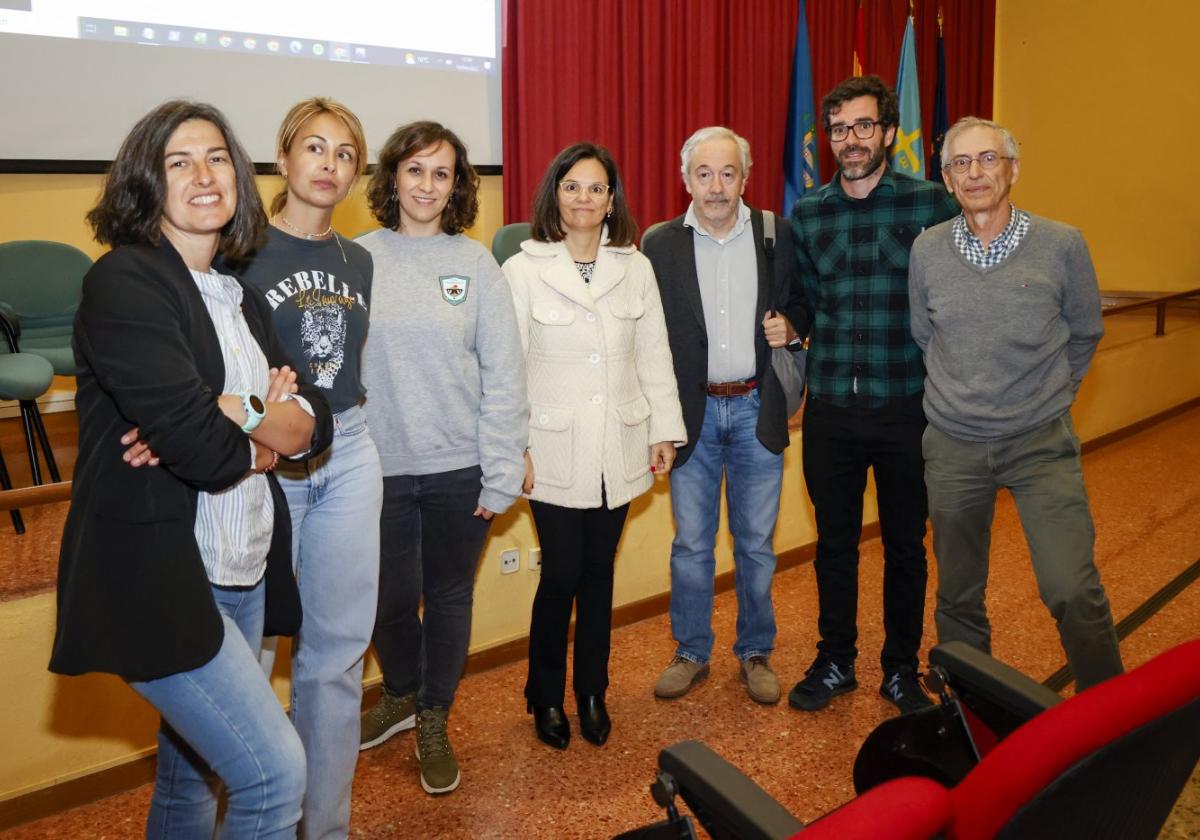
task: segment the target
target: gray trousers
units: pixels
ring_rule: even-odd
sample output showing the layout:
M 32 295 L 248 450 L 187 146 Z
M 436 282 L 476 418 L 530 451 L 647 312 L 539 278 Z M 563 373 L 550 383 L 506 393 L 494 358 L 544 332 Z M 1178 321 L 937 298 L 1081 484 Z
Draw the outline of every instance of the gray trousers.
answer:
M 935 618 L 940 643 L 957 639 L 990 653 L 990 629 L 985 603 L 991 529 L 998 489 L 1006 486 L 1013 496 L 1025 534 L 1041 599 L 1054 618 L 1079 691 L 1123 671 L 1109 603 L 1094 562 L 1094 529 L 1081 469 L 1079 443 L 1068 414 L 1016 437 L 989 442 L 970 442 L 950 436 L 929 425 L 923 437 L 925 472 L 939 580 Z

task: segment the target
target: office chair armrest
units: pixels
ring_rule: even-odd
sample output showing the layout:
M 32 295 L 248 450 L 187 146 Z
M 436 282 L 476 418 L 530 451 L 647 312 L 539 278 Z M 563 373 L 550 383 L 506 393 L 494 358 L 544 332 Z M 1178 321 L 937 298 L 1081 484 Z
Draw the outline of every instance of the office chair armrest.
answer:
M 20 322 L 18 316 L 11 306 L 0 300 L 0 328 L 3 332 L 10 351 L 14 353 L 18 352 L 18 344 L 17 340 L 20 334 Z
M 929 660 L 931 665 L 941 668 L 949 675 L 951 687 L 961 694 L 982 698 L 1026 721 L 1064 700 L 1060 695 L 1013 668 L 962 642 L 955 641 L 938 645 L 931 650 Z
M 738 838 L 742 840 L 773 840 L 791 837 L 803 828 L 803 824 L 753 781 L 699 741 L 685 741 L 665 748 L 659 754 L 659 767 L 675 779 L 681 795 L 691 810 L 714 838 Z

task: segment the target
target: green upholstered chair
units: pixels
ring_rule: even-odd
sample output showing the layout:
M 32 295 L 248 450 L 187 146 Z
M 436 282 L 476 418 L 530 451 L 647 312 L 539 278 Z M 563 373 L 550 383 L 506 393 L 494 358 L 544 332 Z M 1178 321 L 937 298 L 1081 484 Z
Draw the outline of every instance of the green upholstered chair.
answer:
M 0 369 L 0 400 L 18 400 L 31 466 L 31 471 L 35 484 L 42 484 L 41 473 L 34 437 L 40 442 L 51 477 L 54 482 L 60 481 L 60 474 L 35 400 L 48 390 L 56 373 L 52 361 L 41 354 L 21 352 L 19 344 L 22 331 L 21 322 L 7 303 L 0 299 L 0 360 L 4 360 Z M 44 373 L 50 375 L 42 382 Z
M 521 243 L 531 238 L 531 225 L 527 222 L 518 222 L 505 225 L 498 229 L 494 235 L 492 243 L 492 253 L 498 264 L 502 266 L 507 259 L 519 251 Z
M 19 353 L 3 352 L 0 356 L 0 401 L 18 401 L 33 477 L 36 484 L 41 484 L 41 476 L 33 434 L 39 433 L 49 463 L 53 463 L 48 444 L 39 416 L 35 425 L 33 418 L 37 411 L 35 400 L 48 390 L 54 375 L 53 367 L 45 358 L 31 353 Z M 0 452 L 0 488 L 7 490 L 13 486 L 3 458 Z M 24 533 L 25 527 L 19 510 L 11 509 L 10 514 L 15 529 L 18 534 Z
M 75 365 L 71 342 L 74 316 L 80 301 L 83 276 L 92 265 L 92 260 L 79 249 L 62 243 L 36 240 L 0 242 L 0 303 L 5 303 L 20 323 L 19 351 L 40 355 L 52 363 L 56 376 L 74 376 Z

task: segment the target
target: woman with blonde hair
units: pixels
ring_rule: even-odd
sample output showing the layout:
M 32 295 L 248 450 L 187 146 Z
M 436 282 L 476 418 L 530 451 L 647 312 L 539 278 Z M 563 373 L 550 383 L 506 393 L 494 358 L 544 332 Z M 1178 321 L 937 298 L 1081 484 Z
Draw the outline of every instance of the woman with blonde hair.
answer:
M 378 587 L 379 525 L 382 485 L 379 457 L 368 430 L 362 405 L 366 394 L 361 375 L 362 351 L 367 335 L 373 271 L 371 254 L 333 229 L 332 215 L 365 168 L 367 152 L 361 123 L 344 104 L 316 96 L 295 104 L 284 117 L 277 139 L 277 168 L 286 183 L 272 202 L 266 241 L 238 271 L 243 280 L 263 297 L 293 367 L 324 392 L 334 416 L 334 438 L 329 450 L 305 461 L 281 466 L 277 473 L 290 508 L 294 565 L 304 617 L 292 650 L 291 717 L 306 751 L 308 778 L 299 835 L 304 838 L 345 837 L 349 830 L 351 783 L 357 757 L 363 664 L 374 623 Z M 268 670 L 275 657 L 265 655 Z

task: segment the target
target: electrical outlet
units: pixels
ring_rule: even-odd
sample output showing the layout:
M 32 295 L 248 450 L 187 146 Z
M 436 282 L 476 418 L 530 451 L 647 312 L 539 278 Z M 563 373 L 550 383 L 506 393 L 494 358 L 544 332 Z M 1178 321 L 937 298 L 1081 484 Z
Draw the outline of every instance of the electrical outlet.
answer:
M 528 562 L 528 569 L 532 571 L 540 571 L 542 558 L 540 546 L 529 549 Z
M 502 552 L 500 556 L 500 568 L 501 574 L 509 574 L 517 572 L 520 566 L 520 550 L 516 547 Z

